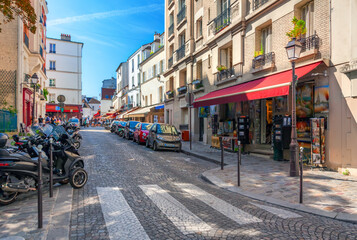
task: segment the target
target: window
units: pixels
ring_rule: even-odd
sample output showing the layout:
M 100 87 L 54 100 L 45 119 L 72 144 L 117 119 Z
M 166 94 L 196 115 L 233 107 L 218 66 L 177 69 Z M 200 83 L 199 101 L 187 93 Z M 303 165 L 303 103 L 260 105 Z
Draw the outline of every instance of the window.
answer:
M 163 73 L 164 71 L 164 62 L 162 59 L 160 62 L 160 73 Z
M 50 61 L 50 70 L 56 70 L 56 62 L 54 61 Z
M 55 94 L 49 94 L 49 102 L 55 102 L 56 96 Z
M 196 65 L 196 76 L 198 80 L 201 80 L 202 78 L 202 61 L 198 61 Z
M 139 69 L 140 59 L 140 54 L 138 54 L 137 57 L 137 63 Z
M 108 99 L 109 97 L 109 95 L 105 95 L 105 98 Z
M 148 106 L 148 98 L 149 97 L 145 96 L 145 106 Z
M 141 77 L 140 73 L 137 74 L 138 80 L 138 85 L 140 85 L 141 81 L 140 77 Z
M 139 94 L 138 92 L 136 96 L 137 102 L 137 106 L 139 106 L 139 102 L 140 98 L 139 99 Z
M 50 43 L 50 53 L 56 53 L 56 44 Z
M 222 49 L 220 49 L 220 65 L 226 66 L 228 68 L 232 68 L 233 66 L 232 51 L 232 46 L 227 47 Z
M 49 79 L 49 86 L 51 87 L 55 87 L 56 85 L 55 81 L 56 83 L 55 79 Z
M 153 65 L 153 76 L 151 77 L 156 77 L 157 73 L 157 65 L 155 65 L 157 64 Z
M 185 0 L 179 0 L 179 9 L 181 10 L 185 5 Z
M 159 94 L 159 102 L 163 102 L 164 101 L 163 96 L 163 88 L 161 85 L 158 90 Z
M 301 8 L 301 19 L 305 21 L 306 25 L 306 33 L 304 37 L 308 37 L 314 34 L 314 29 L 313 25 L 314 19 L 314 2 L 310 2 L 306 4 Z
M 150 94 L 150 105 L 152 105 L 152 94 Z
M 197 30 L 196 37 L 198 38 L 202 36 L 202 19 L 201 17 L 198 21 L 197 19 L 196 28 L 196 32 Z
M 180 35 L 179 36 L 179 45 L 180 47 L 184 45 L 185 45 L 185 34 L 184 33 Z
M 135 87 L 134 80 L 134 75 L 132 78 L 132 86 Z
M 134 72 L 134 59 L 132 59 L 132 72 Z
M 146 72 L 143 72 L 143 82 L 147 81 L 146 80 Z
M 272 51 L 271 46 L 271 39 L 272 29 L 271 25 L 267 27 L 266 27 L 261 30 L 261 34 L 260 51 L 264 54 L 270 53 Z
M 211 16 L 210 12 L 210 8 L 208 8 L 208 23 L 209 21 L 210 23 L 211 17 L 210 14 Z
M 209 53 L 208 58 L 208 68 L 211 68 L 211 56 Z

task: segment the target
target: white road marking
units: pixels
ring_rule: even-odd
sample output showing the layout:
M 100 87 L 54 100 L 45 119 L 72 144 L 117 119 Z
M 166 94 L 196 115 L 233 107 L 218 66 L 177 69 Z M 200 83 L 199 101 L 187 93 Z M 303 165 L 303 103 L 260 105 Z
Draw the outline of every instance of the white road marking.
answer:
M 98 187 L 97 190 L 106 224 L 109 233 L 110 239 L 115 240 L 137 239 L 146 240 L 150 239 L 142 226 L 132 210 L 125 199 L 119 188 L 115 187 Z
M 228 203 L 218 198 L 191 184 L 179 183 L 175 183 L 175 185 L 199 200 L 203 202 L 211 207 L 239 224 L 245 224 L 263 222 L 258 218 L 253 216 L 236 207 L 235 207 Z
M 141 185 L 140 187 L 143 191 L 155 204 L 168 218 L 183 234 L 190 234 L 199 232 L 210 231 L 211 227 L 198 217 L 187 209 L 187 208 L 170 195 L 167 192 L 167 191 L 161 188 L 157 185 Z
M 282 209 L 269 206 L 258 204 L 253 202 L 249 202 L 253 205 L 260 208 L 265 210 L 273 214 L 278 216 L 279 217 L 284 219 L 293 218 L 298 218 L 303 216 L 297 214 L 290 211 L 289 211 Z

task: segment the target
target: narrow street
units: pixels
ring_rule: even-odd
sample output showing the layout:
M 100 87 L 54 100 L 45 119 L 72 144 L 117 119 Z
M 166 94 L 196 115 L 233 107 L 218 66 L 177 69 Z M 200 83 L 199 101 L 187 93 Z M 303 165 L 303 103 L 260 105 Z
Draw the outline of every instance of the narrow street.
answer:
M 164 151 L 155 152 L 142 145 L 121 138 L 101 128 L 87 128 L 81 130 L 83 141 L 80 153 L 85 159 L 86 169 L 89 174 L 89 180 L 85 188 L 73 191 L 72 212 L 70 226 L 70 239 L 223 239 L 357 239 L 357 225 L 282 208 L 253 200 L 235 193 L 229 192 L 204 181 L 200 177 L 201 173 L 218 166 L 212 163 L 180 153 Z

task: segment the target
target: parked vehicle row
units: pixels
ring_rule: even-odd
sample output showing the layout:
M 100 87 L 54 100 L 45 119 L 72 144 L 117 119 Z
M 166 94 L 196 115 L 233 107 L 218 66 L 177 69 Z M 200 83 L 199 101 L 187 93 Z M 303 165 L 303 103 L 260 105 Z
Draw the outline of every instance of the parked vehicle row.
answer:
M 182 147 L 180 135 L 181 133 L 177 130 L 175 126 L 169 124 L 159 123 L 149 123 L 134 121 L 118 121 L 114 120 L 110 127 L 110 131 L 126 139 L 131 140 L 140 144 L 145 144 L 146 147 L 151 147 L 155 151 L 162 149 L 170 150 L 174 150 L 180 152 Z

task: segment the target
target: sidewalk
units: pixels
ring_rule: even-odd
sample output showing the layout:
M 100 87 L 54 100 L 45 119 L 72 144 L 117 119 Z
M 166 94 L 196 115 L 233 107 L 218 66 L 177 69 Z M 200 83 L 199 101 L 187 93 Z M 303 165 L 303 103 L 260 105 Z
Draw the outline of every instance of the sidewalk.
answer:
M 202 176 L 217 186 L 236 192 L 246 196 L 290 208 L 338 219 L 357 222 L 357 178 L 355 177 L 342 175 L 336 172 L 328 171 L 312 170 L 306 167 L 304 169 L 304 189 L 303 194 L 304 204 L 299 204 L 299 177 L 289 177 L 289 162 L 285 161 L 281 162 L 266 158 L 250 155 L 242 155 L 241 176 L 241 186 L 237 187 L 237 153 L 224 152 L 224 162 L 227 164 L 222 171 L 218 168 L 204 172 Z M 210 146 L 200 143 L 192 143 L 192 151 L 189 150 L 189 142 L 183 142 L 182 152 L 220 164 L 220 150 L 210 148 Z
M 0 206 L 0 239 L 12 239 L 11 237 L 17 236 L 19 239 L 24 238 L 27 240 L 52 239 L 69 239 L 69 233 L 70 217 L 72 206 L 72 189 L 69 184 L 65 186 L 55 186 L 53 198 L 49 198 L 49 193 L 48 188 L 45 188 L 43 194 L 43 229 L 38 229 L 37 195 L 37 192 L 28 193 L 20 195 L 15 203 L 5 206 Z

